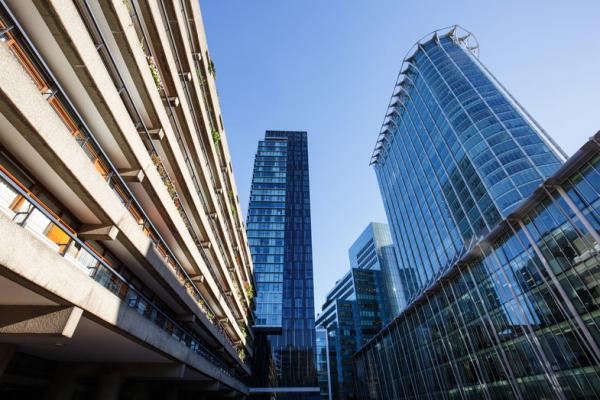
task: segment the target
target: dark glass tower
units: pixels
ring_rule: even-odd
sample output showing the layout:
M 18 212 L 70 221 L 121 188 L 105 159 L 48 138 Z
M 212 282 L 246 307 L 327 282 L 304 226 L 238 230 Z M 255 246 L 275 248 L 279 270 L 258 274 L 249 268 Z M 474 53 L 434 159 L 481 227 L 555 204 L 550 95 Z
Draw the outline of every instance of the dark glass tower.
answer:
M 404 278 L 409 301 L 428 287 L 459 257 L 471 248 L 480 237 L 490 231 L 560 166 L 564 158 L 560 151 L 525 111 L 490 73 L 477 58 L 478 45 L 473 35 L 456 27 L 433 34 L 418 42 L 404 62 L 372 159 L 382 194 L 386 211 L 398 252 L 398 264 L 406 274 Z
M 319 392 L 315 368 L 315 346 L 313 282 L 307 132 L 267 131 L 264 139 L 259 142 L 255 160 L 247 224 L 248 238 L 253 259 L 256 288 L 256 322 L 254 331 L 256 344 L 253 373 L 253 392 L 269 398 L 275 393 L 278 399 L 307 399 L 318 398 Z

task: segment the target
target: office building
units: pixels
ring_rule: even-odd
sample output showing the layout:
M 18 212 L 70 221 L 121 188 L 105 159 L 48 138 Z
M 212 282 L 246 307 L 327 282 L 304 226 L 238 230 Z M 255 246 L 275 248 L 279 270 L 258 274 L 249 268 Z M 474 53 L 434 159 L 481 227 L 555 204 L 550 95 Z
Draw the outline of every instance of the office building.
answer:
M 324 329 L 316 328 L 316 350 L 317 354 L 316 362 L 317 378 L 320 391 L 321 400 L 328 400 L 331 398 L 331 394 L 329 382 L 329 351 L 327 337 L 327 331 Z
M 476 241 L 492 229 L 538 186 L 558 169 L 564 157 L 528 115 L 477 59 L 478 45 L 473 35 L 454 27 L 419 41 L 405 60 L 372 159 L 379 183 L 386 211 L 398 252 L 398 261 L 405 276 L 407 300 L 411 300 L 424 290 Z
M 384 323 L 388 323 L 389 319 L 399 314 L 406 304 L 404 289 L 401 280 L 401 274 L 396 259 L 391 233 L 387 224 L 371 222 L 359 236 L 349 249 L 350 268 L 355 268 L 381 271 L 381 278 L 383 291 L 382 293 L 383 301 L 382 305 L 384 313 L 382 316 Z
M 258 398 L 299 399 L 313 399 L 319 396 L 315 366 L 316 348 L 314 317 L 313 282 L 307 133 L 295 131 L 266 131 L 264 140 L 259 141 L 255 160 L 247 222 L 247 233 L 254 266 L 254 278 L 256 283 L 255 316 L 256 355 L 253 366 L 254 373 L 251 382 L 251 393 Z
M 248 396 L 249 359 L 252 355 L 251 316 L 252 266 L 215 85 L 215 68 L 208 49 L 197 0 L 30 2 L 2 0 L 0 4 L 0 341 L 0 396 L 4 399 L 39 398 L 224 398 Z
M 316 320 L 317 336 L 321 330 L 325 332 L 327 341 L 327 371 L 319 365 L 320 381 L 323 386 L 321 373 L 326 371 L 329 389 L 329 397 L 333 400 L 355 399 L 352 356 L 390 321 L 390 294 L 395 297 L 395 292 L 388 292 L 396 287 L 383 281 L 389 278 L 397 269 L 386 224 L 370 223 L 349 249 L 350 269 L 335 285 L 327 295 L 321 311 Z M 384 269 L 395 269 L 384 274 Z
M 477 58 L 477 45 L 473 35 L 456 26 L 431 34 L 417 43 L 405 61 L 400 80 L 373 159 L 402 264 L 416 270 L 407 308 L 354 356 L 358 398 L 373 399 L 591 399 L 600 396 L 599 264 L 597 253 L 600 246 L 598 205 L 600 201 L 600 134 L 596 134 L 564 164 L 560 151 Z
M 328 294 L 326 300 L 316 321 L 317 330 L 322 330 L 326 332 L 328 355 L 327 373 L 330 390 L 330 396 L 331 400 L 346 399 L 354 399 L 353 369 L 352 356 L 375 335 L 384 327 L 382 319 L 385 313 L 381 276 L 380 271 L 352 268 L 343 278 L 336 282 L 335 286 Z

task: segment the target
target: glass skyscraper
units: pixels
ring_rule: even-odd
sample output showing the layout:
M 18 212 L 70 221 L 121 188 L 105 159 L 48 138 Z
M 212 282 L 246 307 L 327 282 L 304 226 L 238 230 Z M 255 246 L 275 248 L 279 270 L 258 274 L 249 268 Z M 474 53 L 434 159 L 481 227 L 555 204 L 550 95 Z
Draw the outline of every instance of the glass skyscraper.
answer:
M 328 294 L 316 322 L 318 330 L 324 329 L 327 334 L 328 358 L 327 373 L 332 400 L 343 400 L 354 399 L 353 371 L 352 356 L 384 327 L 383 321 L 386 317 L 383 287 L 380 270 L 352 268 L 336 284 Z
M 455 27 L 427 35 L 406 59 L 401 79 L 373 159 L 400 257 L 400 265 L 415 272 L 405 280 L 409 285 L 409 302 L 405 309 L 354 356 L 358 399 L 596 399 L 600 397 L 600 131 L 566 162 L 529 116 L 478 61 L 473 36 Z
M 398 271 L 388 226 L 380 223 L 370 223 L 349 249 L 350 270 L 337 282 L 328 294 L 316 321 L 317 331 L 325 330 L 327 342 L 327 359 L 326 370 L 319 364 L 319 377 L 326 376 L 329 383 L 329 397 L 333 400 L 346 400 L 356 398 L 354 393 L 352 355 L 371 339 L 391 318 L 391 312 L 398 308 L 397 300 L 402 298 L 401 293 L 395 289 L 401 287 L 395 277 Z
M 397 250 L 409 301 L 424 290 L 480 238 L 491 230 L 560 166 L 564 158 L 558 148 L 548 139 L 524 110 L 486 69 L 477 58 L 478 45 L 473 36 L 456 26 L 444 31 L 439 31 L 417 43 L 404 61 L 376 147 L 372 161 L 374 165 Z
M 389 322 L 389 318 L 396 316 L 404 307 L 406 303 L 400 272 L 397 263 L 391 233 L 387 224 L 371 222 L 359 236 L 349 249 L 350 268 L 357 268 L 381 271 L 382 297 L 383 301 L 382 305 L 384 313 L 383 318 L 384 323 Z
M 318 328 L 316 330 L 316 352 L 317 350 L 316 365 L 318 382 L 320 389 L 320 396 L 321 400 L 327 400 L 331 399 L 329 380 L 329 350 L 327 336 L 327 330 Z
M 264 140 L 259 141 L 255 160 L 247 224 L 248 239 L 253 260 L 256 289 L 255 315 L 256 319 L 254 330 L 256 342 L 253 371 L 252 393 L 267 398 L 276 395 L 278 399 L 308 399 L 319 398 L 315 364 L 316 347 L 315 332 L 309 184 L 307 133 L 291 131 L 267 131 Z

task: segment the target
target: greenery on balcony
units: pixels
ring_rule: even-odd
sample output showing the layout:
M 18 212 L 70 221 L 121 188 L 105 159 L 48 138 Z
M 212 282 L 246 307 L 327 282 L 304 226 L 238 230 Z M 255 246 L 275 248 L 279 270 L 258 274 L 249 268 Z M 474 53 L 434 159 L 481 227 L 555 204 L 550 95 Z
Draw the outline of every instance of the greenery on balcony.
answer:
M 151 155 L 151 158 L 170 196 L 174 201 L 177 208 L 180 209 L 181 207 L 176 190 L 165 168 L 159 155 L 155 153 Z
M 220 133 L 215 129 L 213 129 L 212 132 L 212 136 L 214 144 L 216 145 L 220 143 L 221 139 Z
M 234 192 L 230 190 L 228 193 L 229 197 L 232 215 L 232 217 L 235 221 L 237 217 L 238 216 L 238 212 L 236 204 L 235 197 L 233 193 Z
M 198 302 L 199 307 L 205 314 L 211 323 L 215 324 L 215 317 L 213 313 L 209 310 L 204 300 L 203 299 L 199 299 Z
M 216 80 L 216 71 L 214 63 L 212 60 L 213 59 L 209 59 L 208 65 L 208 69 L 209 71 L 213 76 Z
M 152 56 L 146 56 L 149 68 L 157 88 L 159 90 L 163 89 L 163 85 L 158 68 Z
M 237 354 L 240 359 L 242 362 L 245 361 L 246 357 L 247 357 L 245 349 L 240 347 L 237 351 Z
M 246 287 L 245 286 L 246 291 L 246 295 L 251 303 L 254 297 L 254 290 L 252 286 L 248 283 L 245 283 Z

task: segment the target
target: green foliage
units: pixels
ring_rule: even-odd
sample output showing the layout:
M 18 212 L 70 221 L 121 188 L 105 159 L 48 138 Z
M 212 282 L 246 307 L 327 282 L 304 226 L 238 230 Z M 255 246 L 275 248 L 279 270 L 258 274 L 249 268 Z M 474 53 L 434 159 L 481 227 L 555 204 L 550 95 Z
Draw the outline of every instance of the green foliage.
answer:
M 210 60 L 209 58 L 208 67 L 209 71 L 213 76 L 216 80 L 216 71 L 214 63 L 211 58 Z
M 221 137 L 219 132 L 217 130 L 213 129 L 212 132 L 212 136 L 214 144 L 216 145 L 221 142 Z
M 239 348 L 237 352 L 238 356 L 242 362 L 245 361 L 246 357 L 247 357 L 245 349 L 241 348 Z
M 147 56 L 147 60 L 150 71 L 154 80 L 156 86 L 158 90 L 162 90 L 163 86 L 162 82 L 158 68 L 155 63 L 153 57 L 149 56 Z

